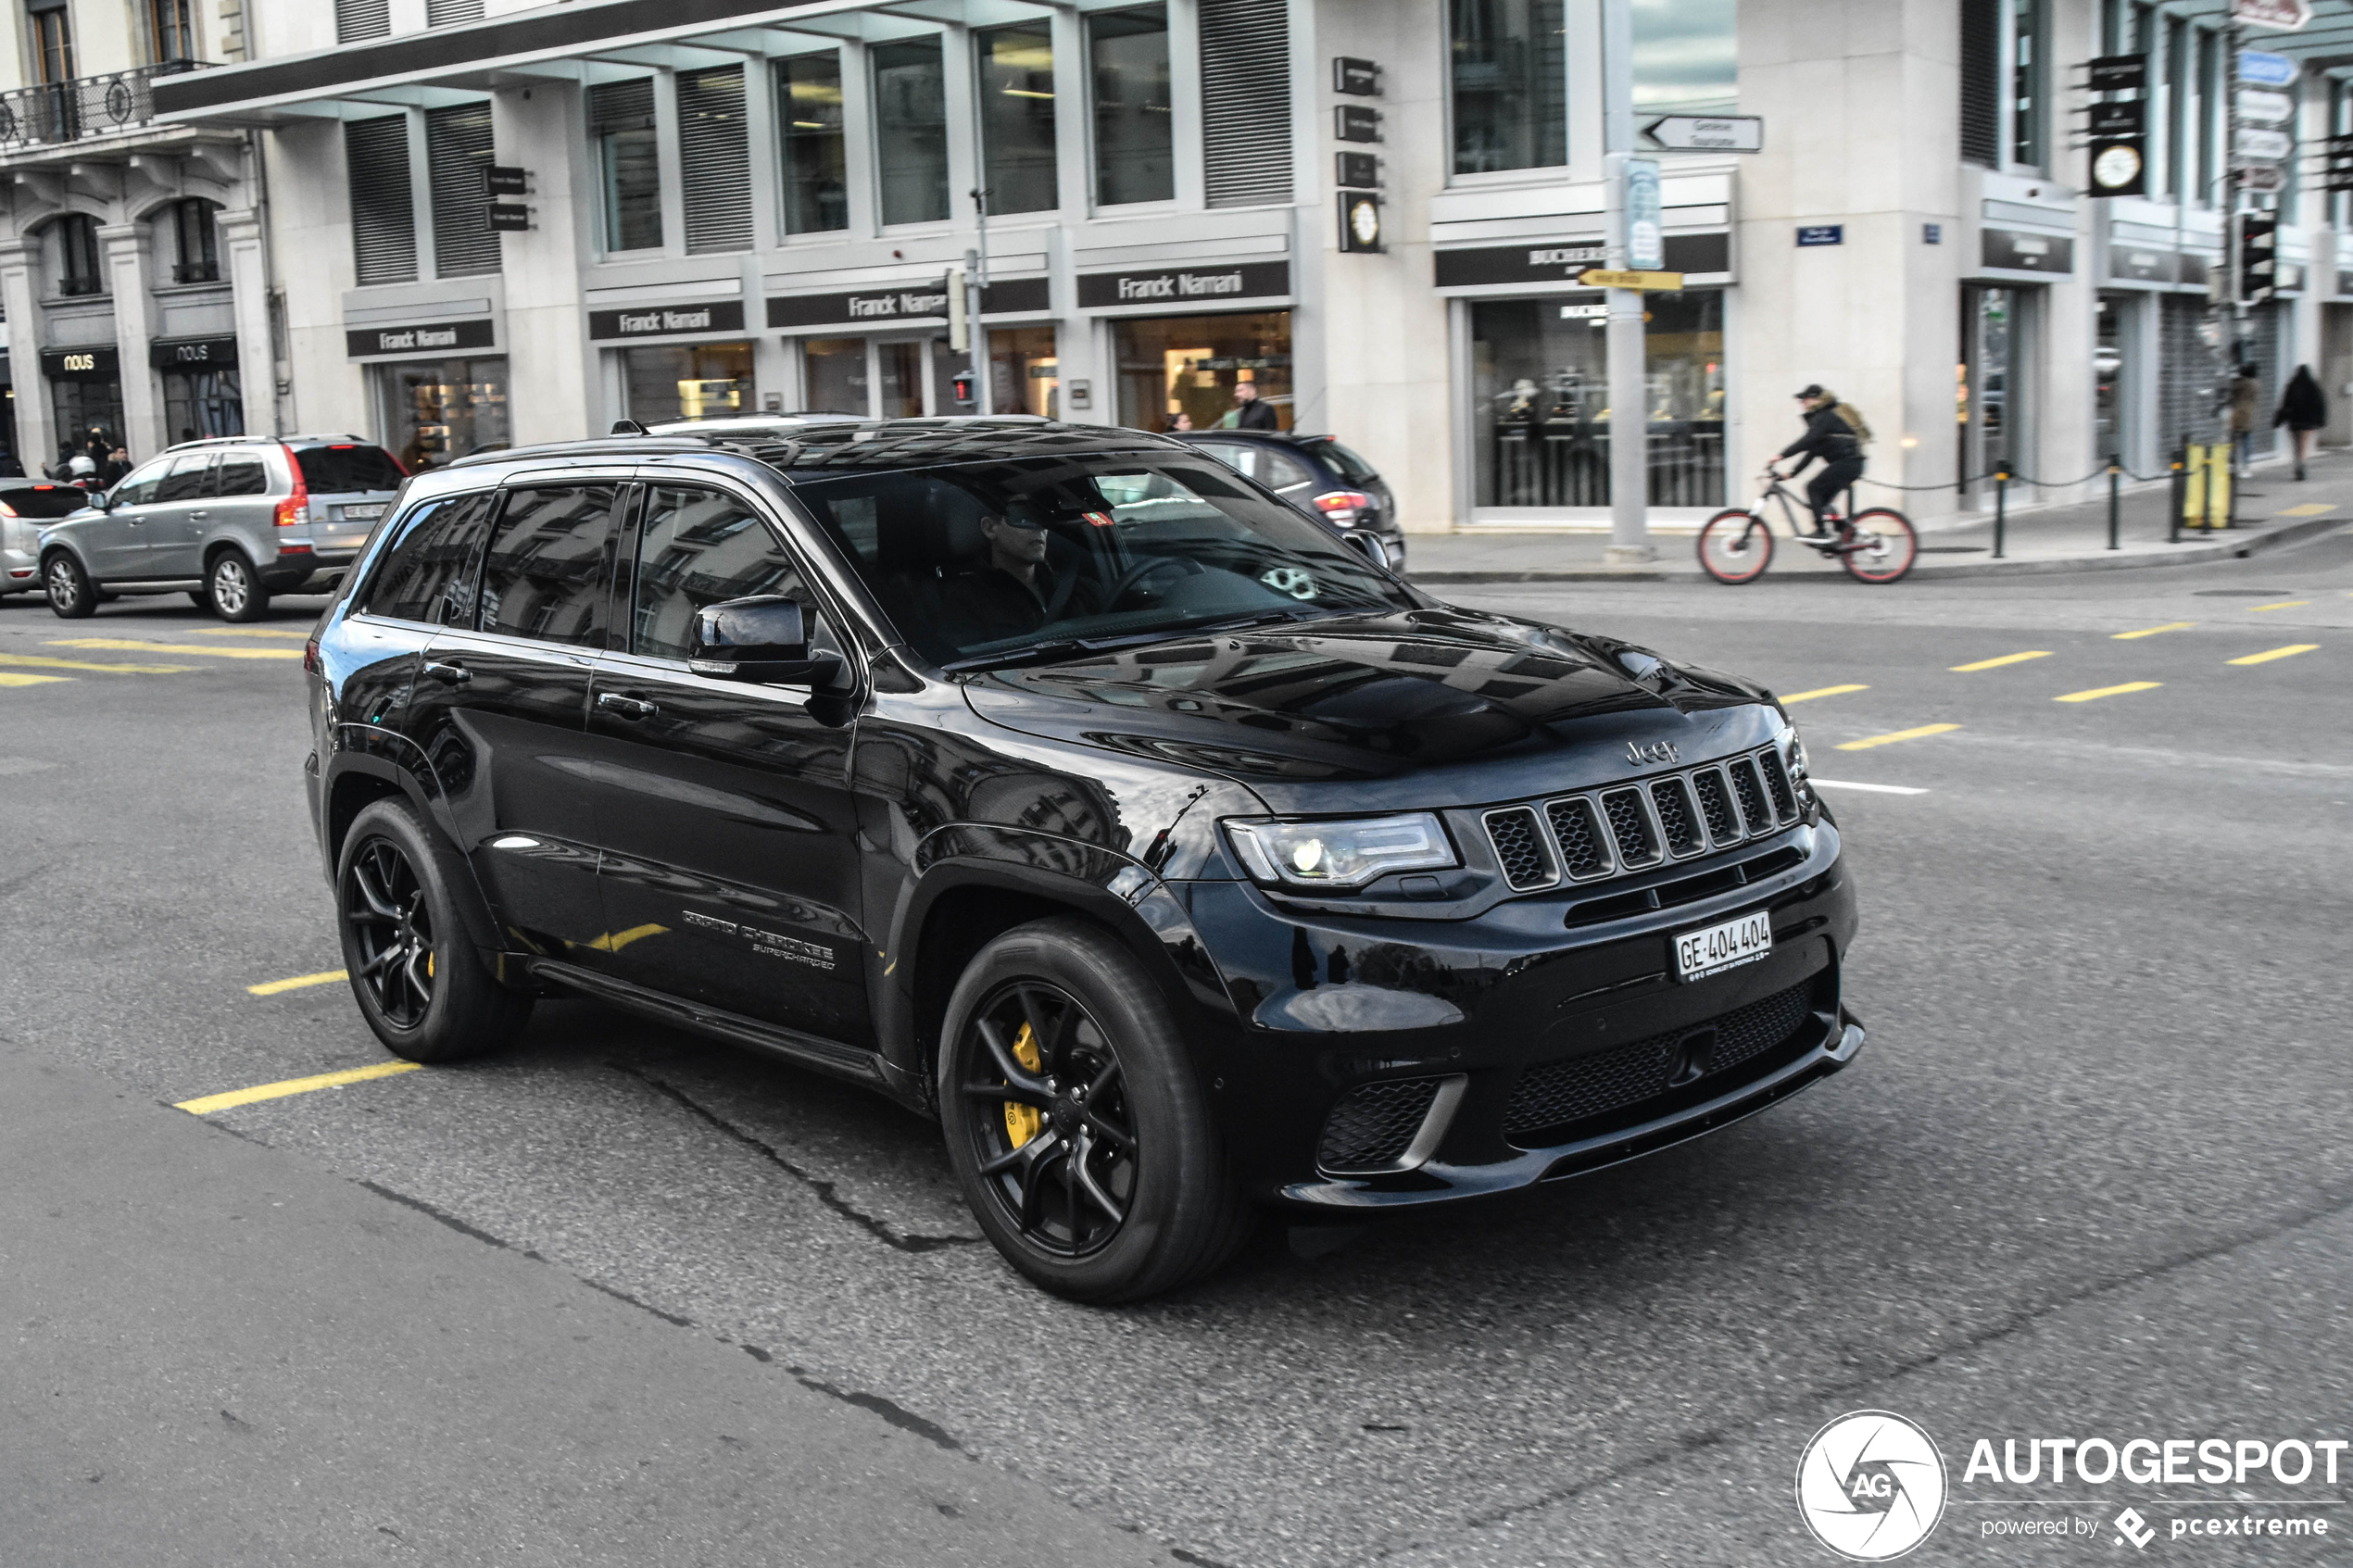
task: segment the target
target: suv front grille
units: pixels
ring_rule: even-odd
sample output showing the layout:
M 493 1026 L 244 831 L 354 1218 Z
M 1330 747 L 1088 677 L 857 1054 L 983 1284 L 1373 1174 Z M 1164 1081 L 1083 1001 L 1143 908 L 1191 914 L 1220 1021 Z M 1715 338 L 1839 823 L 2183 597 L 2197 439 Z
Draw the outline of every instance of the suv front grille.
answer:
M 1555 797 L 1534 806 L 1511 806 L 1487 810 L 1481 818 L 1498 866 L 1513 891 L 1523 893 L 1626 873 L 1760 838 L 1793 824 L 1800 816 L 1800 802 L 1781 759 L 1770 747 L 1632 784 Z
M 1505 1136 L 1519 1145 L 1527 1135 L 1557 1129 L 1636 1106 L 1667 1093 L 1683 1041 L 1712 1027 L 1718 1036 L 1709 1066 L 1696 1084 L 1714 1085 L 1729 1073 L 1790 1043 L 1809 1020 L 1815 979 L 1809 980 L 1705 1022 L 1622 1046 L 1532 1068 L 1523 1073 L 1507 1101 L 1504 1127 Z
M 1342 1097 L 1327 1116 L 1317 1154 L 1318 1166 L 1333 1173 L 1367 1173 L 1392 1166 L 1403 1156 L 1425 1122 L 1444 1079 L 1433 1077 L 1372 1083 L 1360 1085 Z

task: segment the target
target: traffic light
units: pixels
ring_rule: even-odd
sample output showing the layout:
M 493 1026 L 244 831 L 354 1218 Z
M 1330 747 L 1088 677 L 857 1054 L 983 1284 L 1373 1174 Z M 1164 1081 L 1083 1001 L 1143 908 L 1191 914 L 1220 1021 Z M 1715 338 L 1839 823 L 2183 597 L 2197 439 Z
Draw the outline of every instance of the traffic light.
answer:
M 971 407 L 975 405 L 975 372 L 971 367 L 955 373 L 950 380 L 954 401 L 961 407 Z
M 2233 297 L 2237 303 L 2252 306 L 2267 303 L 2274 297 L 2277 280 L 2277 219 L 2272 215 L 2258 212 L 2244 212 L 2233 219 L 2236 231 L 2233 250 Z

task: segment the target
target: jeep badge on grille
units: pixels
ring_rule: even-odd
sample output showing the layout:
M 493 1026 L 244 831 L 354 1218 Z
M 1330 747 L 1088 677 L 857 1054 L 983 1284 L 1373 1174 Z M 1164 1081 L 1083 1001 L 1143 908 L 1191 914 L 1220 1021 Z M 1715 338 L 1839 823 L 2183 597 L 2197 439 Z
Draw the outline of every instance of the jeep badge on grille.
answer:
M 1660 741 L 1646 746 L 1640 743 L 1629 742 L 1627 746 L 1626 757 L 1629 765 L 1638 766 L 1648 764 L 1672 764 L 1680 760 L 1678 746 L 1673 742 Z

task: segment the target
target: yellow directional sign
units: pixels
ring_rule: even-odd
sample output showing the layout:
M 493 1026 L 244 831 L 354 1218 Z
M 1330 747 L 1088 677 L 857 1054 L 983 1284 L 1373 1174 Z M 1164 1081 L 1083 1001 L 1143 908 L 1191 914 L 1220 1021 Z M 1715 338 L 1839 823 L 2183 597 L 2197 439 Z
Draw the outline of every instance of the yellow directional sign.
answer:
M 1636 290 L 1679 291 L 1684 288 L 1684 274 L 1680 272 L 1592 269 L 1580 273 L 1579 282 L 1585 287 Z

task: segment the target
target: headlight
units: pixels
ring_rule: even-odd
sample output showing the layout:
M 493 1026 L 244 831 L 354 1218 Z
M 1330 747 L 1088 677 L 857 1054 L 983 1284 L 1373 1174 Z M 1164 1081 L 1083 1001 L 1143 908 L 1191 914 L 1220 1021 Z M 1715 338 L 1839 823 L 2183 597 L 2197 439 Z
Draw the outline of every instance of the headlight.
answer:
M 1802 780 L 1807 775 L 1808 762 L 1806 751 L 1793 723 L 1785 727 L 1776 738 L 1782 755 L 1793 778 Z
M 1349 821 L 1229 822 L 1227 829 L 1239 856 L 1257 881 L 1298 886 L 1355 888 L 1390 872 L 1454 868 L 1460 862 L 1437 816 L 1424 812 Z

